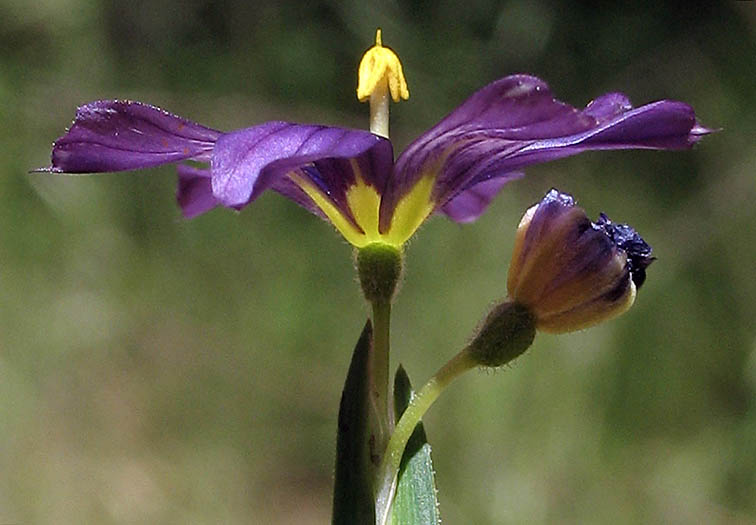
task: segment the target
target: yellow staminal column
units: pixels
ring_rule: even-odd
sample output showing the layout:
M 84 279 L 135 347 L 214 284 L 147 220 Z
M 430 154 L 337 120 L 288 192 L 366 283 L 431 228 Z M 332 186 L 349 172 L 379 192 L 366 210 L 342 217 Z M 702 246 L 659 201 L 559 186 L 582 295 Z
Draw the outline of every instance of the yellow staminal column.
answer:
M 381 29 L 376 32 L 376 44 L 365 53 L 360 63 L 358 78 L 357 97 L 362 102 L 369 100 L 370 106 L 370 131 L 378 135 L 388 138 L 389 134 L 389 93 L 394 102 L 409 98 L 408 88 L 398 56 L 390 49 L 382 45 Z

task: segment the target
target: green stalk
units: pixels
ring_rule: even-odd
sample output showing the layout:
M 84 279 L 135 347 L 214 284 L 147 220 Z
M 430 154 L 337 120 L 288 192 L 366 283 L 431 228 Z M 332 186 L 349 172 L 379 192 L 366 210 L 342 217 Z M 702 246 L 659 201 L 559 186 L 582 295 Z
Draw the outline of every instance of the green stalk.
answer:
M 416 426 L 421 420 L 423 416 L 444 389 L 456 378 L 464 372 L 478 365 L 477 362 L 466 348 L 444 365 L 417 393 L 412 399 L 396 426 L 386 448 L 376 479 L 376 525 L 383 525 L 387 523 L 394 493 L 396 489 L 397 477 L 401 461 L 406 445 Z

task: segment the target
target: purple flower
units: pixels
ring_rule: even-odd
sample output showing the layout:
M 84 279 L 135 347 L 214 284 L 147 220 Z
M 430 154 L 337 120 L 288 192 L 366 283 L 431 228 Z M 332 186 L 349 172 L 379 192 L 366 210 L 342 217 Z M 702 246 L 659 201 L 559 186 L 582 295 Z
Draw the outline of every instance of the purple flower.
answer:
M 681 102 L 665 100 L 633 108 L 625 95 L 614 93 L 600 96 L 581 111 L 554 98 L 545 82 L 528 75 L 512 75 L 483 87 L 436 125 L 419 137 L 394 161 L 391 141 L 370 132 L 318 125 L 271 122 L 226 133 L 211 129 L 142 103 L 127 101 L 96 101 L 80 107 L 71 128 L 53 144 L 51 172 L 60 173 L 88 173 L 122 171 L 178 162 L 178 201 L 185 217 L 194 217 L 219 205 L 236 209 L 245 207 L 267 190 L 272 189 L 331 222 L 354 246 L 363 247 L 376 241 L 400 248 L 427 217 L 438 211 L 458 222 L 475 221 L 505 184 L 522 176 L 524 167 L 592 150 L 627 149 L 686 149 L 710 131 L 698 124 L 692 107 Z M 180 164 L 184 161 L 197 161 L 205 165 Z
M 629 225 L 613 223 L 603 212 L 596 223 L 590 221 L 571 196 L 552 189 L 541 201 L 526 212 L 518 227 L 507 283 L 508 293 L 514 303 L 521 305 L 535 318 L 535 327 L 542 331 L 558 333 L 581 329 L 620 315 L 633 305 L 637 290 L 645 281 L 645 270 L 653 261 L 651 248 Z

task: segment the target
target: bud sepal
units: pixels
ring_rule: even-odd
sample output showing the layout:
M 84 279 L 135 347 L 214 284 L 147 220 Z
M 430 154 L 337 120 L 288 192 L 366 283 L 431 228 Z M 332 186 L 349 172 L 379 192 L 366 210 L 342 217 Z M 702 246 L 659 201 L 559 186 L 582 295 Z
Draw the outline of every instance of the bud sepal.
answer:
M 487 367 L 497 367 L 507 364 L 523 353 L 532 345 L 535 335 L 535 317 L 528 308 L 515 302 L 504 301 L 493 308 L 484 321 L 467 350 L 471 356 L 479 365 Z

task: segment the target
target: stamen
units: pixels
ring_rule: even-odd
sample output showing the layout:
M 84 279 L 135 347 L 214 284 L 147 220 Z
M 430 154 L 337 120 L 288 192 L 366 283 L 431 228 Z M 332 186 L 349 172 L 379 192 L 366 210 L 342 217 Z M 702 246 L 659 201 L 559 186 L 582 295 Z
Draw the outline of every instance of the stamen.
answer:
M 378 135 L 389 137 L 389 103 L 388 98 L 389 92 L 394 102 L 409 98 L 408 88 L 398 56 L 389 48 L 383 47 L 381 30 L 377 28 L 375 45 L 365 53 L 360 63 L 358 77 L 357 98 L 362 102 L 369 100 L 371 113 L 370 122 L 370 131 Z

